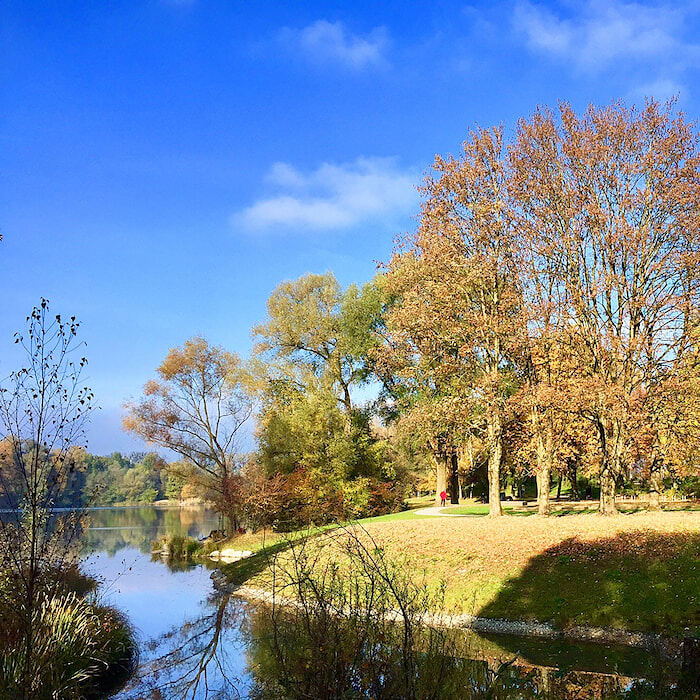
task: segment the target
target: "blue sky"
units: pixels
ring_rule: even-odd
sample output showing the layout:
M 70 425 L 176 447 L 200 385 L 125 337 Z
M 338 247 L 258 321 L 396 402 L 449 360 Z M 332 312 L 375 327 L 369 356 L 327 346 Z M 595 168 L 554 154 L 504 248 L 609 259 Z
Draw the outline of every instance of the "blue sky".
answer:
M 88 376 L 102 407 L 90 430 L 90 448 L 97 453 L 135 449 L 139 443 L 119 431 L 120 404 L 137 394 L 169 348 L 198 333 L 245 356 L 251 348 L 250 327 L 264 319 L 266 298 L 279 281 L 313 271 L 333 270 L 343 283 L 368 280 L 391 251 L 394 238 L 413 227 L 419 201 L 415 188 L 436 153 L 456 152 L 471 125 L 503 124 L 507 131 L 537 106 L 568 99 L 576 108 L 621 98 L 631 102 L 678 95 L 681 108 L 696 119 L 700 97 L 700 4 L 692 2 L 489 2 L 468 4 L 449 2 L 277 2 L 193 0 L 135 0 L 131 2 L 15 2 L 0 8 L 0 267 L 0 374 L 6 375 L 16 362 L 10 338 L 39 296 L 50 298 L 54 310 L 79 317 L 90 363 Z

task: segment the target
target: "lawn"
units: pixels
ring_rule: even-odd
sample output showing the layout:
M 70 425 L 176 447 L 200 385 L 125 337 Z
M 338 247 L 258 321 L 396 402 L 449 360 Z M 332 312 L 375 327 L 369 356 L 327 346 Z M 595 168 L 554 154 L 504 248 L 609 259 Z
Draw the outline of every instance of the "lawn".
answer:
M 283 551 L 293 542 L 306 537 L 314 537 L 330 530 L 337 529 L 338 525 L 326 525 L 288 533 L 280 533 L 267 529 L 251 533 L 242 534 L 217 544 L 218 549 L 232 548 L 238 550 L 255 552 L 253 556 L 235 563 L 220 566 L 233 583 L 241 583 L 264 571 L 271 556 Z M 390 523 L 398 521 L 428 519 L 435 516 L 417 514 L 411 510 L 357 520 L 356 524 L 363 527 L 373 523 Z
M 441 513 L 452 515 L 463 515 L 486 516 L 489 512 L 489 504 L 472 503 L 472 504 L 456 506 L 449 506 L 441 509 Z M 536 510 L 526 510 L 521 507 L 502 505 L 503 512 L 510 515 L 530 515 L 536 513 Z
M 560 517 L 566 515 L 598 513 L 598 505 L 596 501 L 580 502 L 551 502 L 551 515 Z M 441 513 L 455 515 L 473 515 L 484 516 L 489 514 L 489 504 L 469 503 L 464 505 L 446 507 L 441 509 Z M 524 507 L 521 500 L 512 502 L 503 502 L 502 506 L 504 513 L 512 515 L 537 515 L 537 502 L 529 499 L 528 506 Z M 628 502 L 618 502 L 617 507 L 620 512 L 626 514 L 647 512 L 646 506 L 642 503 L 632 501 Z M 695 501 L 684 504 L 680 502 L 675 502 L 664 506 L 664 511 L 700 511 Z
M 592 514 L 579 514 L 553 518 L 454 518 L 417 515 L 409 512 L 362 521 L 362 529 L 420 582 L 437 587 L 444 582 L 446 610 L 497 618 L 552 621 L 559 626 L 577 624 L 662 632 L 666 634 L 700 633 L 700 512 L 635 513 L 608 518 Z M 267 556 L 262 552 L 250 561 L 223 567 L 232 580 L 265 586 Z M 316 539 L 318 546 L 327 547 L 328 556 L 334 556 L 330 539 L 321 533 Z M 281 553 L 286 546 L 279 534 L 266 541 Z M 257 549 L 250 540 L 244 548 Z

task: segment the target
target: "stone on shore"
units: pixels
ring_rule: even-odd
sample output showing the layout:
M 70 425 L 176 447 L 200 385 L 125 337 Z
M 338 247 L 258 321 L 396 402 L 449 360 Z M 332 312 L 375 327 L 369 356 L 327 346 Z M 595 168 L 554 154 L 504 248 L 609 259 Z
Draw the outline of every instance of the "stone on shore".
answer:
M 229 548 L 214 551 L 208 556 L 212 559 L 226 563 L 231 563 L 252 556 L 253 552 L 248 550 L 237 550 Z

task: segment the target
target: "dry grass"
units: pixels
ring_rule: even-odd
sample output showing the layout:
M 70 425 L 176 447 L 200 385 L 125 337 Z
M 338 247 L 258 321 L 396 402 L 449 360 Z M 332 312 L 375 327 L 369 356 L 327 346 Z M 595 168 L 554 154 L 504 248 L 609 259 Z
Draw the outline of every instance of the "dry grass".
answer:
M 415 571 L 426 571 L 431 579 L 441 578 L 448 584 L 448 590 L 462 588 L 466 577 L 475 584 L 481 582 L 491 589 L 494 582 L 520 574 L 532 558 L 572 537 L 591 542 L 623 533 L 647 530 L 662 533 L 700 533 L 700 513 L 665 513 L 641 513 L 607 518 L 596 515 L 574 515 L 563 518 L 524 518 L 504 517 L 500 519 L 480 518 L 435 518 L 428 520 L 381 523 L 368 523 L 365 528 L 372 538 L 406 561 Z M 482 586 L 474 585 L 481 592 L 477 597 L 477 604 L 484 603 L 491 593 Z M 634 549 L 634 537 L 629 540 L 630 554 Z
M 543 518 L 537 516 L 491 519 L 484 517 L 409 517 L 412 513 L 367 520 L 357 525 L 362 536 L 369 536 L 399 566 L 410 573 L 417 583 L 436 589 L 444 587 L 445 610 L 512 619 L 551 620 L 561 625 L 574 624 L 609 626 L 684 635 L 688 628 L 700 635 L 700 512 L 642 512 L 607 518 L 593 514 Z M 307 546 L 322 549 L 322 560 L 333 560 L 343 567 L 343 528 L 284 535 L 263 532 L 236 540 L 235 545 L 259 552 L 252 558 L 223 567 L 232 582 L 264 587 L 270 587 L 270 564 L 276 557 L 283 565 L 290 560 L 289 542 L 312 536 Z
M 660 631 L 675 634 L 688 627 L 699 629 L 700 563 L 700 512 L 664 512 L 655 514 L 637 513 L 608 518 L 595 515 L 575 515 L 553 518 L 528 517 L 478 518 L 452 518 L 444 517 L 364 522 L 361 527 L 392 559 L 411 573 L 415 580 L 431 587 L 445 586 L 445 607 L 449 610 L 496 617 L 551 620 L 563 625 L 575 623 Z M 315 546 L 324 549 L 324 556 L 342 563 L 341 548 L 337 546 L 344 532 L 333 529 L 314 538 Z M 249 582 L 255 585 L 269 585 L 267 562 L 253 570 Z M 281 542 L 274 548 L 278 557 L 289 557 Z

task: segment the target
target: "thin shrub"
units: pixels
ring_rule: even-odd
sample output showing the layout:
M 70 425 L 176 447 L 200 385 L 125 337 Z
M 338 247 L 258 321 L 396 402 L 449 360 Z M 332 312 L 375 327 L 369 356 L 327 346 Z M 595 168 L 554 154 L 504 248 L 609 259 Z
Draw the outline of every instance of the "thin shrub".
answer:
M 272 561 L 271 604 L 254 619 L 250 633 L 254 659 L 253 668 L 261 671 L 255 678 L 251 698 L 361 698 L 423 700 L 469 697 L 500 697 L 493 692 L 504 683 L 499 673 L 483 675 L 478 684 L 483 694 L 473 695 L 475 668 L 458 652 L 454 637 L 433 612 L 444 609 L 444 589 L 416 584 L 401 563 L 385 555 L 384 551 L 361 527 L 332 532 L 322 537 L 292 541 L 287 550 Z

